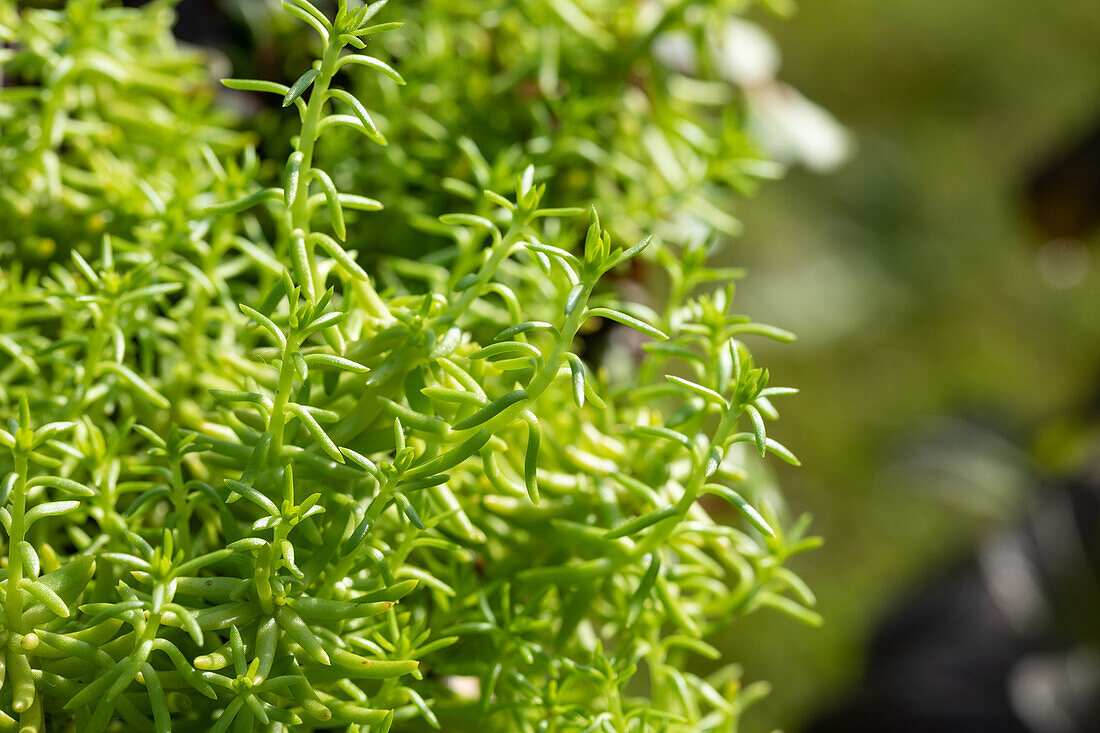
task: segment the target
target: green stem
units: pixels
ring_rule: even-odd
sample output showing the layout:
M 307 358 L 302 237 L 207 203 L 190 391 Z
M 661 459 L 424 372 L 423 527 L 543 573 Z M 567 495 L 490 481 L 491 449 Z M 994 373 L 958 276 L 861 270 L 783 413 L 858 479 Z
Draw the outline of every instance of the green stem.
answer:
M 361 387 L 361 395 L 353 408 L 348 412 L 346 418 L 329 434 L 338 445 L 347 445 L 371 425 L 381 410 L 377 396 L 388 393 L 398 378 L 403 379 L 415 365 L 414 347 L 407 343 L 403 347 L 390 352 L 382 364 L 368 375 Z
M 5 611 L 8 643 L 7 658 L 9 669 L 8 675 L 12 689 L 12 709 L 20 714 L 21 729 L 30 733 L 39 730 L 34 721 L 40 717 L 40 709 L 36 712 L 35 704 L 38 698 L 31 675 L 30 661 L 23 649 L 16 644 L 23 636 L 23 592 L 20 588 L 24 575 L 23 557 L 18 547 L 25 538 L 25 519 L 29 447 L 18 447 L 13 451 L 16 480 L 13 490 L 8 553 L 9 573 L 5 589 Z
M 491 279 L 500 265 L 510 254 L 513 246 L 521 231 L 521 225 L 514 222 L 499 242 L 494 245 L 490 257 L 482 265 L 478 273 L 477 281 L 472 285 L 464 290 L 450 310 L 450 315 L 456 323 L 479 295 Z
M 644 540 L 636 546 L 632 554 L 626 557 L 619 565 L 636 560 L 664 545 L 670 534 L 685 516 L 697 499 L 706 479 L 706 464 L 714 446 L 724 444 L 736 426 L 737 420 L 742 413 L 729 409 L 723 416 L 714 434 L 706 443 L 696 460 L 684 492 L 676 504 L 677 514 L 658 524 Z
M 293 386 L 294 365 L 292 355 L 300 347 L 292 332 L 288 337 L 282 356 L 274 402 L 268 424 L 268 430 L 272 435 L 272 444 L 269 455 L 275 460 L 280 459 L 286 422 L 286 409 Z
M 305 181 L 312 167 L 312 159 L 330 86 L 337 70 L 337 63 L 344 46 L 335 33 L 326 45 L 319 69 L 319 74 L 312 87 L 296 149 L 301 155 L 300 174 Z M 312 209 L 309 203 L 308 184 L 301 186 L 290 208 L 290 231 L 300 230 L 306 238 L 311 232 Z M 393 318 L 370 282 L 354 280 L 353 289 L 368 310 L 376 319 L 391 323 Z M 324 289 L 316 263 L 316 256 L 312 247 L 307 247 L 307 257 L 310 270 L 314 279 L 313 291 L 319 295 Z
M 273 541 L 258 553 L 255 577 L 258 598 L 262 611 L 269 616 L 275 612 L 275 599 L 272 592 L 271 580 L 275 575 L 281 564 L 276 558 L 278 552 L 278 558 L 282 557 L 282 541 L 286 539 L 289 530 L 282 523 L 275 525 Z
M 527 394 L 527 398 L 508 407 L 486 422 L 461 432 L 466 434 L 470 431 L 487 429 L 494 434 L 498 433 L 517 419 L 520 413 L 529 408 L 555 380 L 561 367 L 561 360 L 571 345 L 583 321 L 587 302 L 595 283 L 587 283 L 577 306 L 567 319 L 561 330 L 561 337 L 555 344 L 553 350 L 540 369 L 528 384 L 525 390 Z
M 191 554 L 191 538 L 189 526 L 191 511 L 187 498 L 187 491 L 183 480 L 180 462 L 178 456 L 173 458 L 171 469 L 171 478 L 173 494 L 173 502 L 176 508 L 176 517 L 174 522 L 177 533 L 177 544 L 189 557 Z
M 16 480 L 12 495 L 12 504 L 8 551 L 9 573 L 6 585 L 5 611 L 8 633 L 22 633 L 23 597 L 19 587 L 24 575 L 23 557 L 18 549 L 19 545 L 25 538 L 25 519 L 28 467 L 27 453 L 21 450 L 15 450 L 14 457 Z
M 84 370 L 76 391 L 76 398 L 69 402 L 67 419 L 74 419 L 85 407 L 84 400 L 95 381 L 95 370 L 101 358 L 110 333 L 105 325 L 117 321 L 117 302 L 111 299 L 105 308 L 101 317 L 95 320 L 84 361 Z
M 343 557 L 328 571 L 324 572 L 319 593 L 323 593 L 325 598 L 333 590 L 336 583 L 349 576 L 356 563 L 362 559 L 358 552 L 352 551 Z M 368 508 L 364 518 L 370 528 L 387 506 L 393 491 L 393 481 L 379 485 L 378 491 Z M 410 537 L 416 537 L 415 533 L 410 533 Z
M 312 158 L 328 90 L 335 72 L 335 66 L 342 47 L 333 37 L 327 44 L 322 58 L 318 77 L 314 82 L 303 121 L 297 149 L 302 154 L 301 175 L 305 176 L 312 167 Z M 292 229 L 301 229 L 305 234 L 309 233 L 310 215 L 308 186 L 300 190 L 291 207 L 291 217 Z
M 326 45 L 321 62 L 318 76 L 312 86 L 296 149 L 302 156 L 300 171 L 302 182 L 290 208 L 290 231 L 299 230 L 304 238 L 311 233 L 312 209 L 309 204 L 309 188 L 308 181 L 312 166 L 312 159 L 329 87 L 335 73 L 335 66 L 342 47 L 333 37 Z M 313 279 L 312 292 L 319 294 L 323 291 L 323 284 L 318 273 L 315 254 L 312 248 L 307 246 L 307 256 L 310 274 Z

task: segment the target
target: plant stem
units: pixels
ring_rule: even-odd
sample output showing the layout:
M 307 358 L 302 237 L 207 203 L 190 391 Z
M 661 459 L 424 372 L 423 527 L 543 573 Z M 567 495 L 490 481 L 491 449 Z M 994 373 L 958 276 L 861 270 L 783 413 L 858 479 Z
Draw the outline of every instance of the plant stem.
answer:
M 476 282 L 464 290 L 452 306 L 449 314 L 456 323 L 476 298 L 480 295 L 483 288 L 491 279 L 500 265 L 509 255 L 521 230 L 520 225 L 514 221 L 499 242 L 495 244 L 489 258 L 484 262 L 479 270 Z
M 311 171 L 313 153 L 318 133 L 318 128 L 324 108 L 329 86 L 335 73 L 335 64 L 342 47 L 331 38 L 326 45 L 319 69 L 319 75 L 313 83 L 296 150 L 302 154 L 300 174 L 303 183 L 291 204 L 290 213 L 290 231 L 300 231 L 303 237 L 308 237 L 311 231 L 312 208 L 309 203 L 309 175 Z M 314 280 L 310 283 L 312 292 L 316 294 L 323 292 L 323 283 L 317 269 L 315 253 L 312 247 L 306 246 L 310 277 Z
M 690 509 L 697 499 L 706 479 L 705 468 L 714 445 L 723 445 L 735 427 L 741 413 L 729 409 L 723 416 L 714 434 L 706 443 L 694 465 L 684 492 L 676 504 L 677 512 L 674 516 L 656 526 L 652 532 L 645 538 L 623 562 L 642 557 L 659 547 L 664 546 L 668 537 Z
M 174 525 L 177 532 L 177 544 L 189 557 L 191 553 L 191 538 L 189 526 L 191 511 L 187 498 L 187 490 L 183 480 L 179 457 L 174 455 L 171 467 L 171 477 L 174 502 L 177 514 Z
M 9 571 L 6 587 L 5 610 L 8 633 L 22 633 L 23 596 L 19 587 L 24 575 L 23 557 L 18 548 L 20 543 L 25 539 L 25 519 L 28 465 L 27 453 L 21 450 L 15 450 L 14 457 L 16 480 L 12 495 L 12 504 L 8 551 Z
M 84 400 L 95 382 L 95 370 L 101 358 L 110 333 L 106 325 L 115 321 L 117 317 L 117 302 L 112 299 L 105 308 L 101 317 L 95 320 L 83 365 L 84 369 L 75 396 L 69 403 L 68 419 L 73 419 L 86 407 Z
M 541 369 L 531 380 L 526 387 L 527 397 L 505 409 L 483 424 L 472 427 L 462 432 L 467 433 L 474 430 L 488 430 L 493 433 L 497 433 L 513 422 L 521 412 L 529 408 L 556 378 L 561 366 L 561 360 L 572 344 L 583 320 L 586 310 L 585 306 L 595 283 L 589 283 L 580 297 L 578 305 L 568 317 L 561 330 L 561 337 L 556 342 L 550 355 L 543 364 Z
M 305 176 L 311 168 L 314 149 L 318 133 L 318 128 L 326 100 L 327 93 L 335 71 L 335 65 L 341 49 L 333 38 L 326 45 L 319 69 L 319 74 L 312 87 L 298 142 L 297 151 L 302 153 L 301 175 Z M 291 205 L 291 228 L 300 229 L 308 235 L 311 212 L 308 203 L 308 189 L 302 189 Z
M 286 408 L 293 385 L 294 366 L 293 361 L 293 354 L 300 347 L 293 332 L 288 335 L 286 345 L 283 352 L 278 378 L 278 384 L 268 425 L 268 430 L 272 435 L 272 444 L 269 455 L 275 460 L 280 459 L 286 420 Z

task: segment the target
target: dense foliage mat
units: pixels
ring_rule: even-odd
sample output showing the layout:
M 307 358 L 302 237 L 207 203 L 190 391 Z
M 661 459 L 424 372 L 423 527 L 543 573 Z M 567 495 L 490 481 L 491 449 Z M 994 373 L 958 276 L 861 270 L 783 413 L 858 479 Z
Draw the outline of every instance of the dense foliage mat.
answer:
M 157 0 L 135 10 L 100 0 L 69 0 L 61 11 L 23 8 L 0 1 L 0 129 L 0 511 L 5 537 L 0 587 L 0 730 L 362 730 L 733 731 L 764 684 L 742 685 L 739 667 L 695 661 L 722 657 L 705 639 L 740 616 L 766 606 L 814 624 L 813 595 L 784 563 L 817 541 L 758 494 L 762 455 L 798 462 L 765 428 L 786 388 L 771 386 L 742 340 L 792 336 L 731 312 L 736 271 L 707 266 L 712 230 L 735 229 L 723 202 L 772 168 L 755 153 L 736 108 L 737 89 L 711 68 L 707 25 L 743 3 L 423 2 L 398 10 L 341 0 L 330 14 L 303 0 L 282 3 L 313 35 L 300 46 L 320 52 L 295 81 L 224 79 L 229 106 L 268 94 L 293 132 L 285 160 L 261 160 L 209 81 L 210 57 L 178 47 L 170 34 L 174 3 Z M 698 49 L 696 69 L 675 71 L 653 57 L 654 41 L 673 31 Z M 651 294 L 624 304 L 639 279 Z

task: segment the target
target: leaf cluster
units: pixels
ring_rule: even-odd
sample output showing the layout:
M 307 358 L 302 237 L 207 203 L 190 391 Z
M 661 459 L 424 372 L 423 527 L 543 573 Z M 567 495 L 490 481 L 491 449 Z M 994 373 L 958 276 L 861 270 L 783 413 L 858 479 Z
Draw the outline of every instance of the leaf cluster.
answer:
M 331 15 L 306 0 L 284 0 L 283 9 L 313 34 L 318 56 L 291 82 L 226 78 L 229 89 L 273 96 L 297 130 L 284 162 L 264 161 L 211 113 L 201 59 L 180 51 L 170 38 L 171 3 L 125 8 L 97 0 L 71 0 L 61 12 L 0 7 L 5 71 L 23 81 L 0 92 L 0 171 L 0 207 L 11 222 L 0 286 L 0 511 L 6 564 L 0 571 L 0 730 L 372 730 L 729 731 L 765 687 L 744 684 L 735 664 L 701 675 L 693 662 L 722 656 L 706 639 L 744 614 L 766 606 L 815 625 L 813 594 L 784 563 L 818 542 L 758 494 L 761 455 L 798 460 L 767 432 L 781 389 L 753 361 L 745 339 L 792 337 L 732 312 L 734 271 L 710 268 L 698 238 L 620 240 L 593 210 L 557 205 L 551 156 L 534 164 L 506 154 L 487 176 L 475 142 L 455 143 L 471 165 L 461 208 L 435 210 L 431 229 L 448 236 L 429 256 L 363 258 L 360 248 L 385 235 L 370 219 L 424 174 L 410 164 L 401 193 L 390 182 L 358 194 L 360 177 L 327 165 L 326 145 L 340 140 L 347 159 L 371 161 L 382 145 L 411 159 L 421 148 L 405 126 L 383 95 L 356 93 L 359 75 L 425 91 L 433 82 L 371 52 L 400 31 L 384 2 L 340 1 Z M 671 284 L 664 303 L 625 303 L 612 276 L 647 256 Z M 617 377 L 585 345 L 593 328 L 611 331 L 632 368 Z M 548 3 L 559 21 L 596 37 L 593 61 L 613 52 L 571 1 Z M 67 217 L 52 235 L 57 251 L 26 254 L 54 216 Z

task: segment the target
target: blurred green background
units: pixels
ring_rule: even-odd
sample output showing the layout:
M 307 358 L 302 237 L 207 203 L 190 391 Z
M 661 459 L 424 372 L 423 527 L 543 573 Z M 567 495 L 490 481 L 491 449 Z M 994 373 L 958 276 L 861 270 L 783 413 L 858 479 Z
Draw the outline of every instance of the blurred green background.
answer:
M 788 619 L 761 613 L 738 622 L 726 640 L 734 657 L 744 660 L 748 678 L 772 680 L 775 690 L 747 727 L 795 731 L 814 712 L 828 707 L 859 678 L 864 639 L 881 613 L 918 580 L 968 550 L 980 534 L 1011 520 L 1034 487 L 1032 474 L 1065 474 L 1081 468 L 1089 458 L 1095 395 L 1100 384 L 1100 278 L 1088 240 L 1044 246 L 1049 238 L 1028 215 L 1027 185 L 1035 173 L 1100 124 L 1100 3 L 1069 0 L 1031 1 L 809 0 L 788 20 L 750 15 L 773 35 L 784 55 L 780 78 L 834 114 L 853 134 L 855 145 L 850 162 L 829 175 L 797 170 L 738 209 L 746 231 L 725 256 L 750 271 L 739 291 L 739 310 L 800 334 L 794 346 L 755 347 L 777 383 L 798 385 L 803 393 L 787 404 L 775 436 L 800 454 L 804 467 L 781 471 L 778 478 L 794 510 L 811 510 L 827 545 L 796 566 L 816 591 L 827 626 L 819 630 L 792 627 Z

